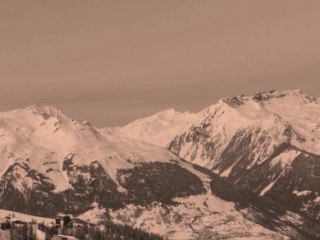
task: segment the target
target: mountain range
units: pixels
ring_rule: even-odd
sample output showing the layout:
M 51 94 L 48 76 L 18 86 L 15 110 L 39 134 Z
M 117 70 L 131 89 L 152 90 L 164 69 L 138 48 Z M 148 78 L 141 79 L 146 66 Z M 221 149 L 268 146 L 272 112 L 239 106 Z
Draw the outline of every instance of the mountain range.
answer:
M 121 135 L 149 142 L 166 148 L 187 161 L 209 169 L 222 177 L 229 179 L 232 183 L 250 190 L 262 196 L 266 196 L 295 212 L 302 212 L 315 219 L 320 219 L 320 100 L 306 95 L 300 90 L 287 90 L 283 91 L 275 91 L 261 92 L 246 96 L 229 97 L 221 99 L 215 104 L 195 114 L 191 113 L 179 113 L 172 110 L 165 111 L 143 119 L 138 120 L 116 131 Z M 178 124 L 180 118 L 185 119 Z
M 123 127 L 111 128 L 96 128 L 86 121 L 80 121 L 70 118 L 54 107 L 33 105 L 27 108 L 0 113 L 0 205 L 2 209 L 47 217 L 53 217 L 60 213 L 72 214 L 89 221 L 111 221 L 136 227 L 174 239 L 320 239 L 320 100 L 307 96 L 299 90 L 272 91 L 221 99 L 215 104 L 197 113 L 180 113 L 172 109 L 161 112 L 149 117 L 137 120 Z

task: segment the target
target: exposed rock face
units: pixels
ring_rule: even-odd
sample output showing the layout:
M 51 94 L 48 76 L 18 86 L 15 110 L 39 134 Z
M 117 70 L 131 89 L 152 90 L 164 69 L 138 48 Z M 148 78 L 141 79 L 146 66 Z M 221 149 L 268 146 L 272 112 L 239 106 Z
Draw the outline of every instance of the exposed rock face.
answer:
M 211 107 L 202 112 L 192 125 L 168 145 L 171 150 L 190 161 L 210 168 L 210 170 L 191 164 L 165 149 L 146 143 L 126 138 L 121 134 L 102 131 L 96 129 L 88 123 L 70 119 L 59 111 L 51 107 L 34 106 L 0 114 L 0 208 L 43 216 L 54 216 L 59 212 L 84 215 L 98 208 L 106 210 L 113 221 L 153 231 L 160 229 L 165 236 L 173 237 L 186 230 L 186 239 L 201 238 L 205 236 L 230 238 L 241 237 L 267 239 L 279 239 L 288 237 L 295 239 L 319 239 L 320 233 L 319 222 L 286 211 L 290 209 L 299 213 L 303 210 L 316 219 L 318 204 L 317 155 L 307 151 L 308 137 L 283 117 L 275 114 L 269 115 L 245 125 L 233 124 L 235 120 L 244 124 L 246 118 L 235 115 L 234 106 L 247 106 L 244 99 L 233 100 L 229 103 L 220 102 L 217 107 Z M 285 204 L 285 196 L 290 193 L 294 200 Z M 211 170 L 229 178 L 224 179 Z M 164 228 L 154 228 L 161 223 Z M 266 179 L 264 173 L 268 173 L 270 177 Z M 237 183 L 240 187 L 236 187 L 232 183 Z M 311 192 L 305 191 L 308 186 Z M 254 190 L 256 194 L 246 189 Z
M 67 173 L 71 188 L 60 192 L 54 192 L 54 185 L 50 183 L 48 178 L 29 168 L 27 164 L 21 164 L 17 163 L 9 167 L 5 174 L 2 176 L 0 184 L 0 203 L 2 208 L 44 216 L 54 216 L 60 212 L 64 212 L 74 214 L 82 213 L 90 209 L 93 203 L 97 203 L 102 207 L 109 209 L 117 209 L 127 204 L 139 204 L 146 205 L 155 201 L 167 204 L 174 204 L 175 197 L 186 197 L 200 194 L 205 192 L 202 181 L 195 175 L 175 163 L 164 163 L 158 162 L 137 164 L 133 169 L 119 169 L 117 173 L 118 183 L 114 182 L 99 163 L 95 161 L 88 165 L 73 165 L 71 159 L 65 159 L 64 169 Z
M 228 177 L 233 182 L 241 186 L 252 190 L 261 195 L 265 195 L 280 203 L 288 209 L 298 212 L 306 212 L 310 217 L 320 219 L 319 193 L 320 180 L 318 171 L 319 167 L 318 129 L 319 121 L 315 116 L 307 116 L 308 110 L 315 109 L 314 115 L 320 112 L 320 104 L 316 101 L 303 95 L 292 95 L 279 94 L 275 96 L 264 94 L 257 94 L 252 97 L 254 102 L 259 102 L 260 107 L 259 112 L 268 108 L 269 101 L 275 101 L 274 105 L 278 104 L 289 105 L 291 101 L 300 103 L 299 110 L 304 111 L 303 106 L 307 107 L 307 113 L 297 111 L 293 113 L 277 112 L 262 118 L 249 119 L 244 125 L 240 125 L 236 131 L 232 131 L 233 127 L 226 122 L 220 132 L 208 130 L 208 126 L 220 123 L 218 118 L 213 117 L 209 125 L 207 118 L 199 125 L 192 126 L 189 130 L 174 139 L 168 146 L 171 151 L 191 161 L 210 168 L 224 177 Z M 303 120 L 298 117 L 296 122 L 294 118 L 290 119 L 287 115 L 295 114 L 306 117 L 315 122 L 310 123 L 307 121 L 306 125 L 317 126 L 313 129 L 303 126 Z M 242 100 L 240 105 L 244 108 L 238 110 L 241 115 L 246 114 L 245 110 L 249 112 L 253 110 L 244 106 L 251 104 L 248 100 Z M 233 100 L 227 102 L 229 107 L 237 109 L 239 102 L 235 105 Z M 232 133 L 226 141 L 223 137 L 227 131 Z M 305 192 L 307 195 L 300 194 Z
M 175 138 L 162 139 L 163 147 L 167 147 L 170 151 L 191 162 L 207 168 L 238 185 L 249 189 L 259 194 L 271 198 L 291 210 L 307 213 L 310 217 L 320 219 L 320 193 L 319 189 L 320 183 L 319 170 L 320 146 L 320 101 L 303 93 L 299 90 L 288 90 L 284 91 L 274 91 L 262 92 L 247 96 L 243 95 L 235 97 L 221 99 L 215 104 L 194 115 L 192 119 L 187 125 L 183 121 L 180 128 L 176 127 Z M 153 143 L 154 137 L 148 141 Z M 125 136 L 125 130 L 121 133 Z M 160 136 L 166 136 L 162 132 Z
M 152 145 L 131 140 L 124 139 L 114 136 L 104 137 L 96 129 L 86 122 L 81 122 L 70 119 L 60 111 L 50 106 L 34 106 L 0 114 L 0 162 L 0 204 L 2 208 L 45 216 L 53 216 L 60 212 L 79 214 L 91 209 L 93 204 L 110 209 L 117 209 L 129 203 L 141 203 L 148 204 L 154 201 L 174 203 L 174 197 L 196 195 L 205 191 L 198 177 L 182 168 L 177 164 L 180 159 L 168 151 Z M 144 195 L 147 191 L 148 195 Z

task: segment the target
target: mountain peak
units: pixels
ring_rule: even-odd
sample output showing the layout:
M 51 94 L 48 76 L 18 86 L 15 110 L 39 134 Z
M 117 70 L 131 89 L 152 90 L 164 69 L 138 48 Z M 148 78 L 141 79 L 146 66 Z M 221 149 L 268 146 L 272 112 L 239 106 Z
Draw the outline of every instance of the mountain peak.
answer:
M 180 112 L 173 108 L 169 108 L 171 109 L 167 109 L 157 113 L 151 116 L 154 116 L 155 118 L 166 119 L 170 119 L 181 116 L 191 115 L 193 114 L 187 111 L 185 112 Z
M 174 108 L 170 108 L 165 110 L 164 110 L 158 113 L 155 114 L 157 115 L 161 115 L 165 116 L 170 115 L 174 115 L 180 112 L 176 111 Z
M 291 90 L 271 90 L 267 91 L 257 92 L 251 95 L 251 98 L 257 101 L 266 100 L 273 98 L 278 98 L 292 96 L 296 96 L 300 97 L 301 96 L 305 96 L 305 95 L 301 89 L 293 89 Z
M 52 106 L 44 105 L 39 105 L 35 104 L 30 106 L 24 109 L 27 111 L 29 111 L 33 113 L 33 114 L 40 115 L 47 117 L 54 116 L 58 116 L 62 115 L 62 112 L 56 108 Z
M 312 102 L 316 102 L 317 100 L 316 98 L 307 96 L 301 89 L 293 89 L 291 90 L 273 90 L 257 92 L 253 94 L 249 95 L 240 95 L 232 97 L 226 97 L 219 100 L 219 102 L 229 104 L 227 105 L 235 106 L 239 106 L 245 104 L 245 102 L 252 101 L 258 103 L 266 102 L 270 100 L 279 99 L 283 100 L 286 99 L 295 99 L 295 101 Z

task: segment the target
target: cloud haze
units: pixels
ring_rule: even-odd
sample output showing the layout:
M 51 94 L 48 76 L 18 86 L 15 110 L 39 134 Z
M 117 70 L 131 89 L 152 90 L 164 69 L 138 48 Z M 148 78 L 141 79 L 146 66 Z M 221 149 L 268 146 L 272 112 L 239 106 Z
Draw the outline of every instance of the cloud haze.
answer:
M 171 107 L 181 110 L 197 111 L 224 96 L 251 93 L 259 90 L 301 88 L 307 93 L 316 97 L 320 96 L 320 1 L 270 0 L 266 1 L 246 0 L 194 1 L 190 0 L 140 1 L 110 1 L 60 0 L 52 1 L 32 0 L 28 1 L 0 0 L 0 111 L 18 107 L 24 107 L 33 103 L 54 105 L 73 117 L 89 120 L 98 125 L 122 125 L 134 119 Z

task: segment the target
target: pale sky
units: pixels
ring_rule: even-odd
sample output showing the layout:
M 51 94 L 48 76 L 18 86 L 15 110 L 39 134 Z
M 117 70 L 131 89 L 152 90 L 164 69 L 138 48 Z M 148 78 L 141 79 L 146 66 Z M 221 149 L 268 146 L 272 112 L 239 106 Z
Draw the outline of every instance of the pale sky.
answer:
M 221 97 L 252 93 L 260 90 L 300 88 L 314 97 L 320 97 L 320 0 L 148 0 L 142 1 L 100 0 L 0 0 L 0 111 L 36 104 L 53 105 L 72 117 L 89 121 L 98 126 L 111 126 L 122 125 L 138 118 L 169 108 L 175 108 L 181 111 L 198 111 L 211 104 Z

